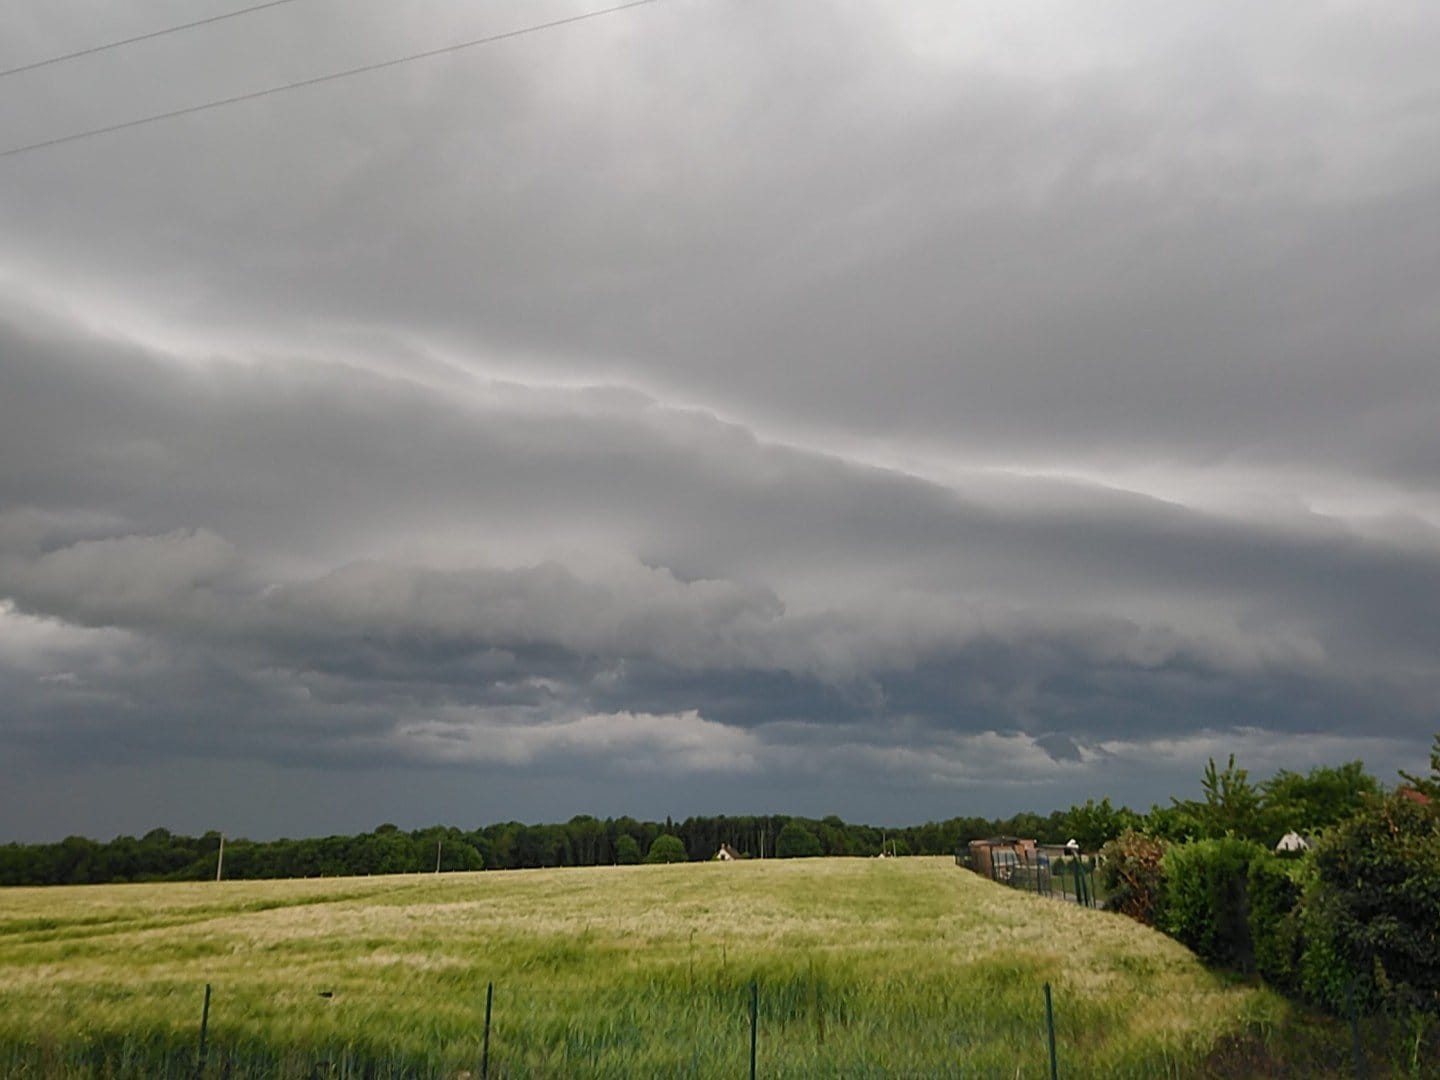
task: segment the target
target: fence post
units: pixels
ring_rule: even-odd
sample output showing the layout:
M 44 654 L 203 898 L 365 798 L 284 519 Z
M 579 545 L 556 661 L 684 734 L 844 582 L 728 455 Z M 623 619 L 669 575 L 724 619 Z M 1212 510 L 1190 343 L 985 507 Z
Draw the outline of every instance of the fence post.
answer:
M 752 979 L 750 1005 L 750 1046 L 749 1069 L 750 1080 L 756 1080 L 757 1072 L 758 1001 L 758 980 Z
M 493 997 L 493 981 L 487 984 L 486 1002 L 482 1046 L 481 1075 L 482 1080 L 488 1078 L 490 1040 Z
M 1049 1055 L 1049 1072 L 1050 1080 L 1058 1080 L 1058 1068 L 1051 986 L 1047 981 L 1044 985 L 1044 993 Z
M 204 1073 L 207 1057 L 208 1016 L 212 991 L 211 984 L 207 983 L 205 988 L 199 1037 L 199 1042 L 195 1074 L 196 1080 L 200 1080 Z
M 1354 1075 L 1358 1080 L 1362 1080 L 1366 1073 L 1364 1056 L 1361 1042 L 1357 1007 L 1355 997 L 1355 981 L 1353 978 L 1346 984 L 1345 1001 L 1351 1032 Z

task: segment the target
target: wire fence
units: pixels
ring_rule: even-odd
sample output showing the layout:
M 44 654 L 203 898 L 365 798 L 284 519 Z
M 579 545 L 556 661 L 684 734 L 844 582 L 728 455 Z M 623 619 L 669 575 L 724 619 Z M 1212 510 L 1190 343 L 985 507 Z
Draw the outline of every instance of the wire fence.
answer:
M 956 863 L 996 882 L 1021 890 L 1091 908 L 1104 907 L 1097 880 L 1098 855 L 1084 853 L 1072 845 L 1045 845 L 1017 839 L 999 838 L 995 840 L 977 842 L 956 851 Z
M 823 1049 L 826 1038 L 825 1015 L 840 1023 L 857 1023 L 840 1003 L 822 1003 L 818 989 L 754 979 L 728 988 L 718 1010 L 679 1008 L 667 1030 L 656 1030 L 637 1016 L 629 1032 L 611 1032 L 617 1039 L 631 1041 L 633 1053 L 621 1062 L 578 1044 L 582 1024 L 548 1027 L 552 1045 L 544 1054 L 514 1037 L 517 1026 L 534 1027 L 534 1010 L 545 1008 L 534 985 L 517 984 L 518 992 L 508 992 L 505 983 L 487 982 L 482 993 L 465 993 L 473 1002 L 475 1031 L 457 1054 L 452 1046 L 428 1062 L 363 1046 L 262 1048 L 237 1036 L 236 1011 L 245 1005 L 210 983 L 194 988 L 194 1026 L 178 1024 L 174 1037 L 98 1037 L 82 1048 L 12 1046 L 0 1051 L 0 1073 L 9 1077 L 90 1076 L 155 1078 L 159 1080 L 245 1080 L 280 1077 L 314 1080 L 394 1080 L 401 1077 L 482 1080 L 519 1077 L 628 1076 L 764 1077 L 769 1076 L 987 1076 L 995 1073 L 995 1063 L 967 1050 L 966 1040 L 951 1040 L 949 1064 L 897 1068 L 894 1059 L 824 1063 L 823 1054 L 798 1062 L 791 1053 L 797 1017 Z M 1018 1031 L 1024 1031 L 1025 1046 L 1008 1036 L 1006 1074 L 1039 1075 L 1042 1068 L 1054 1080 L 1068 1047 L 1084 1036 L 1083 1023 L 1057 1024 L 1057 1008 L 1065 1008 L 1049 982 L 1025 989 Z M 668 1065 L 646 1056 L 645 1040 L 675 1040 L 687 1021 L 697 1027 L 723 1025 L 731 1049 L 722 1061 L 696 1053 L 690 1062 L 671 1058 Z M 565 1003 L 579 1013 L 585 1004 L 571 995 Z
M 941 983 L 894 977 L 878 989 L 826 969 L 818 958 L 786 971 L 673 972 L 627 988 L 622 980 L 584 989 L 563 985 L 563 971 L 550 967 L 513 969 L 496 981 L 476 982 L 472 972 L 452 978 L 434 972 L 385 984 L 336 982 L 334 990 L 262 988 L 225 982 L 175 984 L 160 1013 L 143 1026 L 104 1024 L 97 1001 L 79 1010 L 97 1013 L 95 1027 L 63 1040 L 17 1035 L 0 1017 L 0 1077 L 143 1077 L 158 1080 L 515 1080 L 522 1077 L 978 1077 L 1217 1075 L 1431 1075 L 1420 1060 L 1436 1043 L 1357 1009 L 1354 995 L 1323 1043 L 1273 1050 L 1267 1033 L 1245 1027 L 1206 1045 L 1152 1047 L 1138 1056 L 1123 1051 L 1133 1003 L 1107 1003 L 1080 984 L 1037 979 L 1040 970 L 1017 961 L 963 968 Z M 1093 868 L 1067 855 L 1068 867 L 1051 858 L 1047 877 L 1021 873 L 1027 860 L 998 860 L 1001 881 L 1084 905 Z M 439 978 L 445 990 L 406 1012 L 398 1006 Z M 303 1026 L 310 1009 L 335 1021 L 326 1034 Z M 1420 1062 L 1405 1072 L 1388 1068 L 1402 1057 Z M 294 1018 L 293 1027 L 275 1020 L 276 1005 Z M 1396 1047 L 1409 1038 L 1415 1048 L 1397 1056 Z

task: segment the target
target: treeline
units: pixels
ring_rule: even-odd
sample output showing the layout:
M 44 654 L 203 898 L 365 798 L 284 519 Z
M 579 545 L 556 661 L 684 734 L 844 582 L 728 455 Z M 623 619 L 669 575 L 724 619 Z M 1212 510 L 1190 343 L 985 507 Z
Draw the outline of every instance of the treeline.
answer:
M 723 843 L 750 858 L 811 854 L 872 857 L 884 849 L 893 854 L 950 854 L 971 839 L 1003 833 L 1054 839 L 1064 837 L 1073 824 L 1067 811 L 1044 816 L 1027 812 L 1005 819 L 963 817 L 897 829 L 848 823 L 835 816 L 816 819 L 779 815 L 690 817 L 682 821 L 643 821 L 630 817 L 599 819 L 584 814 L 558 824 L 498 823 L 471 830 L 439 825 L 407 832 L 387 823 L 360 835 L 262 841 L 226 837 L 224 843 L 223 878 L 249 879 L 433 872 L 438 864 L 441 871 L 605 865 L 643 861 L 662 835 L 677 837 L 688 860 L 712 859 Z M 0 845 L 0 885 L 84 884 L 214 879 L 221 856 L 219 832 L 187 837 L 159 827 L 140 837 L 120 836 L 106 843 L 73 835 L 58 843 Z
M 1140 813 L 1103 799 L 1044 815 L 1028 812 L 1001 819 L 962 817 L 894 829 L 849 823 L 834 815 L 818 819 L 784 815 L 696 816 L 678 822 L 577 816 L 561 824 L 498 823 L 471 830 L 439 825 L 407 832 L 389 823 L 357 835 L 263 841 L 224 839 L 223 878 L 247 879 L 413 873 L 440 871 L 557 867 L 712 858 L 723 843 L 746 857 L 875 856 L 883 849 L 895 855 L 951 855 L 974 839 L 997 835 L 1021 836 L 1056 845 L 1074 839 L 1091 852 L 1131 828 L 1173 842 L 1231 835 L 1272 847 L 1285 831 L 1316 832 L 1350 816 L 1382 787 L 1359 763 L 1316 769 L 1305 775 L 1284 771 L 1257 785 L 1232 762 L 1225 770 L 1207 769 L 1201 800 L 1178 801 Z M 106 843 L 76 836 L 51 844 L 0 846 L 0 885 L 42 885 L 213 879 L 221 857 L 219 832 L 187 837 L 159 827 L 140 837 L 120 836 Z M 662 835 L 677 839 L 660 847 L 654 845 Z

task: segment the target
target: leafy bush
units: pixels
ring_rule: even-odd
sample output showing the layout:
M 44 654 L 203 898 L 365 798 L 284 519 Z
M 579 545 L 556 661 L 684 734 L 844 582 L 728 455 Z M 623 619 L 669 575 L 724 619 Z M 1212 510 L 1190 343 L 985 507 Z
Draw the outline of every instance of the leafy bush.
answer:
M 614 846 L 615 858 L 616 863 L 620 865 L 633 865 L 641 862 L 641 854 L 638 842 L 631 835 L 622 833 L 617 838 Z
M 648 864 L 686 862 L 688 857 L 685 847 L 680 838 L 671 834 L 661 834 L 654 839 L 644 861 Z
M 1207 961 L 1249 971 L 1254 965 L 1254 952 L 1249 927 L 1247 885 L 1250 864 L 1264 849 L 1249 841 L 1231 837 L 1172 846 L 1163 859 L 1164 880 L 1158 923 L 1163 929 Z
M 1302 945 L 1299 904 L 1302 893 L 1301 877 L 1308 864 L 1291 859 L 1282 859 L 1269 852 L 1262 852 L 1253 858 L 1248 869 L 1249 928 L 1253 947 L 1255 969 L 1275 987 L 1288 991 L 1297 990 Z
M 1323 837 L 1313 856 L 1314 872 L 1303 896 L 1302 931 L 1305 937 L 1301 971 L 1302 985 L 1306 995 L 1336 1011 L 1345 1007 L 1346 990 L 1353 980 L 1359 1006 L 1401 1014 L 1417 1011 L 1440 1013 L 1440 817 L 1434 809 L 1394 796 L 1376 803 Z
M 1101 849 L 1100 877 L 1108 908 L 1129 916 L 1148 925 L 1154 925 L 1164 878 L 1163 861 L 1167 843 L 1128 828 L 1119 836 Z
M 817 856 L 823 853 L 819 839 L 801 824 L 792 820 L 783 827 L 777 838 L 775 850 L 777 857 L 784 858 Z

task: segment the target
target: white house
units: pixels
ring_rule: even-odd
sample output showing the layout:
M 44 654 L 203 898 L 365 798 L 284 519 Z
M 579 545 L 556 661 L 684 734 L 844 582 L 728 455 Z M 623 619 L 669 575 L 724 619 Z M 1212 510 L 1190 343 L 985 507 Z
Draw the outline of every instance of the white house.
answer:
M 1277 853 L 1288 852 L 1298 852 L 1308 850 L 1310 846 L 1309 841 L 1293 830 L 1286 833 L 1277 844 L 1275 849 Z

